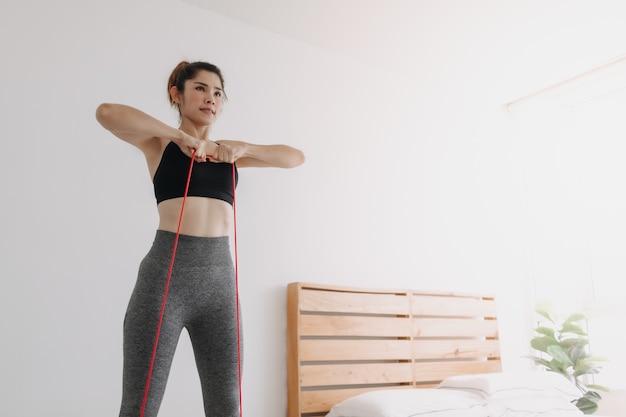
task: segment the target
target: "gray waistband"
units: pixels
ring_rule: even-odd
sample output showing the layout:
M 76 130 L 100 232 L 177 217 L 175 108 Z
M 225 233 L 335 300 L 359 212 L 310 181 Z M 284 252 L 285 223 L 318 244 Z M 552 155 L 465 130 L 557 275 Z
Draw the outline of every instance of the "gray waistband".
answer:
M 213 237 L 199 237 L 180 234 L 176 248 L 176 254 L 175 263 L 182 263 L 190 267 L 198 266 L 199 267 L 211 265 L 227 261 L 231 263 L 230 242 L 229 236 Z M 148 257 L 163 263 L 169 263 L 172 255 L 176 234 L 168 231 L 157 230 L 152 246 L 147 256 Z

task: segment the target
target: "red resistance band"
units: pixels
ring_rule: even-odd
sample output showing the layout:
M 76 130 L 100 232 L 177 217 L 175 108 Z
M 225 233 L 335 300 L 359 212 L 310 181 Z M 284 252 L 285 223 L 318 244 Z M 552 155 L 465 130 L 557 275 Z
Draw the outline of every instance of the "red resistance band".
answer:
M 192 153 L 182 204 L 169 267 L 156 333 L 143 399 L 139 417 L 144 417 L 149 391 L 158 345 L 166 304 L 174 263 L 177 246 L 180 234 L 180 230 L 191 177 L 195 153 L 195 149 Z M 235 169 L 235 165 L 233 162 L 232 167 L 233 207 L 234 228 L 233 232 L 234 238 L 235 264 L 236 304 L 237 336 L 238 362 L 239 398 L 240 416 L 243 416 L 242 409 L 242 400 L 241 355 L 240 320 L 239 289 L 239 273 L 238 262 L 237 239 L 236 214 L 236 205 L 235 192 L 236 186 Z

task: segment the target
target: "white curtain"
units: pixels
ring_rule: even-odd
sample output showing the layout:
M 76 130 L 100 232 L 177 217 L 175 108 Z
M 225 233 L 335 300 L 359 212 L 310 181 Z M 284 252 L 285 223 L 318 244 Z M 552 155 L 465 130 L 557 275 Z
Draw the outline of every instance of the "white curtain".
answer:
M 588 316 L 591 347 L 594 354 L 611 357 L 596 381 L 611 386 L 626 386 L 620 380 L 626 365 L 617 349 L 626 336 L 622 336 L 619 320 L 626 312 L 626 289 L 623 284 L 626 279 L 626 56 L 511 103 L 507 107 L 513 122 L 523 163 L 534 292 L 536 301 L 548 299 L 562 315 L 581 311 Z

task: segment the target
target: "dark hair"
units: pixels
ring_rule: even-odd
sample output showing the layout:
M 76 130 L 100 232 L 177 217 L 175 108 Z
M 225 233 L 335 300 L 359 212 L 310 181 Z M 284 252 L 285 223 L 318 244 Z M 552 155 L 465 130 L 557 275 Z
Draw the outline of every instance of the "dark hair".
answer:
M 180 92 L 184 92 L 184 85 L 186 81 L 194 78 L 198 72 L 204 70 L 216 74 L 219 78 L 222 85 L 222 89 L 224 89 L 224 80 L 220 69 L 215 65 L 205 62 L 198 61 L 194 62 L 181 61 L 173 70 L 168 80 L 168 84 L 167 88 L 169 101 L 172 106 L 176 106 L 176 103 L 172 99 L 170 92 L 171 87 L 176 86 Z M 226 98 L 226 94 L 224 90 L 224 98 Z

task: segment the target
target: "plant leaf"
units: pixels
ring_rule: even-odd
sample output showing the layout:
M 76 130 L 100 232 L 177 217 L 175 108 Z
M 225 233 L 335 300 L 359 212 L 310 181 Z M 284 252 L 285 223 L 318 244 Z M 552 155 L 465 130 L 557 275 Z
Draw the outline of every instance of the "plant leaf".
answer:
M 536 332 L 543 335 L 547 336 L 554 339 L 555 337 L 555 333 L 554 329 L 547 327 L 542 326 L 536 328 L 535 331 Z
M 574 313 L 565 319 L 565 323 L 572 323 L 585 320 L 587 319 L 586 316 L 581 313 Z
M 575 364 L 581 363 L 588 363 L 585 360 L 588 356 L 585 346 L 588 342 L 584 341 L 584 344 L 578 343 L 572 346 L 567 351 L 568 355 Z
M 599 362 L 606 362 L 610 361 L 610 359 L 606 357 L 600 356 L 590 356 L 585 359 L 586 361 Z
M 591 400 L 597 402 L 602 399 L 601 395 L 599 393 L 590 390 L 585 393 L 583 397 Z
M 569 322 L 565 321 L 567 322 L 564 322 L 561 328 L 560 333 L 576 334 L 579 335 L 583 336 L 587 336 L 587 334 L 582 327 L 573 323 Z
M 569 378 L 569 373 L 568 371 L 569 365 L 555 359 L 551 359 L 549 366 L 549 369 L 554 372 L 564 375 L 564 376 Z
M 547 319 L 551 322 L 554 323 L 556 322 L 555 315 L 550 302 L 546 301 L 547 300 L 542 300 L 537 303 L 535 307 L 535 312 Z
M 565 365 L 565 370 L 569 366 L 575 365 L 574 364 L 571 359 L 565 350 L 561 346 L 557 345 L 551 345 L 547 347 L 547 352 L 555 360 Z
M 531 356 L 527 356 L 527 357 L 535 362 L 535 364 L 544 366 L 549 369 L 552 369 L 550 361 L 547 360 L 539 357 Z
M 585 414 L 592 414 L 596 412 L 598 408 L 598 406 L 597 402 L 585 397 L 581 397 L 576 401 L 575 405 Z
M 535 349 L 542 352 L 547 353 L 547 349 L 551 346 L 558 345 L 558 341 L 555 338 L 547 336 L 541 336 L 531 339 L 531 346 Z
M 602 367 L 601 362 L 603 362 L 594 357 L 585 357 L 580 359 L 579 358 L 579 362 L 587 364 L 598 369 L 600 369 Z
M 591 389 L 603 391 L 609 393 L 607 392 L 611 392 L 610 388 L 609 388 L 605 386 L 594 384 L 590 384 L 586 386 Z
M 599 371 L 599 369 L 595 367 L 591 364 L 583 362 L 577 362 L 574 366 L 574 376 L 576 377 L 587 374 L 597 374 Z
M 584 352 L 584 347 L 589 343 L 587 339 L 580 337 L 576 337 L 578 338 L 570 338 L 562 339 L 558 344 L 562 347 L 567 350 L 578 349 L 583 349 Z

